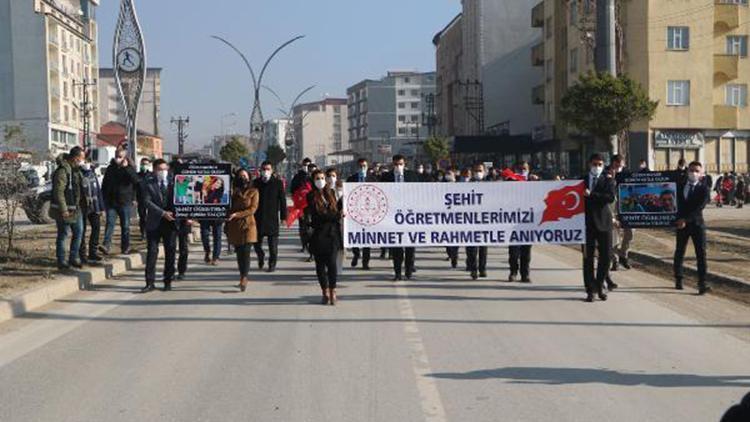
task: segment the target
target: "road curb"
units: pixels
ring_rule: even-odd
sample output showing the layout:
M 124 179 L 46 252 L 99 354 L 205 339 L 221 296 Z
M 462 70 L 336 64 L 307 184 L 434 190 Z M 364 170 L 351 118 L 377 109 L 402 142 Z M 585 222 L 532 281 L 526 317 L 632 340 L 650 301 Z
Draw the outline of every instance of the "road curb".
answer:
M 750 289 L 750 283 L 739 278 L 726 274 L 709 271 L 707 275 L 708 282 L 729 286 L 738 289 Z M 642 264 L 664 266 L 671 270 L 673 264 L 671 260 L 662 258 L 652 254 L 640 251 L 636 251 L 630 250 L 629 257 Z M 697 268 L 689 264 L 684 264 L 684 271 L 686 276 L 697 279 L 698 275 Z
M 119 275 L 145 266 L 145 251 L 139 253 L 121 256 L 115 256 L 95 267 L 89 267 L 74 274 L 59 276 L 55 281 L 19 293 L 9 298 L 0 298 L 0 323 L 7 321 L 39 308 L 66 296 L 82 290 L 89 290 L 95 285 Z M 200 237 L 193 233 L 189 237 L 189 244 L 200 242 Z M 163 248 L 160 246 L 159 257 L 163 258 Z

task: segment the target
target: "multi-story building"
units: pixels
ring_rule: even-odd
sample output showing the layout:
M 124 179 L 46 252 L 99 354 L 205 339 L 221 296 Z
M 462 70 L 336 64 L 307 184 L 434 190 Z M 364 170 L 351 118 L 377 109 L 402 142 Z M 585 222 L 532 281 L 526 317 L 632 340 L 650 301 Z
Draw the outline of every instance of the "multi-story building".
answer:
M 147 68 L 143 91 L 139 105 L 137 124 L 138 129 L 158 137 L 162 135 L 160 123 L 161 77 L 162 68 Z M 113 69 L 109 68 L 100 68 L 99 73 L 99 107 L 102 124 L 113 121 L 124 124 L 126 119 L 124 106 L 119 96 Z
M 288 129 L 291 129 L 292 120 L 287 118 L 268 119 L 264 124 L 264 135 L 259 150 L 266 152 L 271 145 L 276 145 L 282 148 L 285 152 L 287 148 L 286 144 L 286 140 Z
M 293 112 L 295 139 L 295 147 L 289 161 L 296 162 L 304 157 L 308 157 L 320 167 L 325 167 L 340 164 L 347 156 L 348 143 L 346 139 L 346 134 L 348 130 L 348 123 L 347 100 L 343 98 L 327 98 L 321 101 L 300 104 L 294 107 Z
M 748 58 L 748 37 L 750 33 L 750 13 L 747 0 L 717 0 L 709 2 L 694 0 L 679 2 L 664 0 L 634 0 L 625 3 L 620 16 L 622 50 L 618 62 L 618 68 L 639 82 L 653 100 L 660 101 L 654 120 L 634 123 L 628 137 L 627 152 L 632 166 L 641 158 L 647 159 L 653 169 L 661 170 L 675 167 L 680 158 L 703 161 L 707 171 L 714 173 L 728 171 L 747 172 L 748 144 L 750 140 L 750 112 L 748 108 L 748 85 L 750 81 L 750 62 Z M 545 74 L 531 96 L 544 105 L 545 129 L 538 131 L 541 137 L 557 139 L 559 145 L 557 158 L 563 167 L 580 168 L 586 153 L 603 147 L 563 126 L 557 117 L 561 98 L 568 87 L 576 82 L 580 74 L 593 69 L 593 31 L 595 21 L 593 0 L 578 0 L 570 2 L 543 0 L 532 11 L 532 26 L 542 29 L 543 41 L 531 49 L 532 62 L 545 70 Z
M 87 117 L 93 140 L 100 120 L 95 106 L 98 102 L 99 93 L 97 86 L 88 86 L 97 78 L 99 54 L 97 48 L 98 31 L 95 11 L 99 4 L 99 0 L 35 0 L 31 1 L 0 0 L 0 127 L 11 125 L 20 127 L 27 142 L 26 147 L 42 157 L 49 158 L 83 143 L 85 118 Z M 84 89 L 88 89 L 89 104 L 84 104 Z
M 436 49 L 436 98 L 437 134 L 441 136 L 453 136 L 463 134 L 469 134 L 476 131 L 477 125 L 473 123 L 475 119 L 469 114 L 461 92 L 461 81 L 466 81 L 464 69 L 463 46 L 463 14 L 458 14 L 450 23 L 433 38 L 433 43 Z
M 347 89 L 347 101 L 349 116 L 349 140 L 354 153 L 374 161 L 388 160 L 391 153 L 399 153 L 415 158 L 419 152 L 419 144 L 430 135 L 429 118 L 434 113 L 435 91 L 435 72 L 392 71 L 379 80 L 364 80 Z

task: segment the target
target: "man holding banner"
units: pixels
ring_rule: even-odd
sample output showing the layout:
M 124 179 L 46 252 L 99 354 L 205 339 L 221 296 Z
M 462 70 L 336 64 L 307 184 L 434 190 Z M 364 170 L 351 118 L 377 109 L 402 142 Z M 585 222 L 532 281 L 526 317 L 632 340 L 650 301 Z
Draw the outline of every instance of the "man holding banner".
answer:
M 602 301 L 607 301 L 607 296 L 602 289 L 610 267 L 610 254 L 612 242 L 613 215 L 611 205 L 615 201 L 616 187 L 614 179 L 605 173 L 603 158 L 600 154 L 593 154 L 589 160 L 590 168 L 589 174 L 584 176 L 585 188 L 586 240 L 584 251 L 583 268 L 584 281 L 587 295 L 586 302 L 593 302 L 595 292 Z M 594 273 L 594 256 L 598 251 L 598 263 L 596 273 Z
M 374 174 L 368 172 L 368 163 L 366 158 L 360 158 L 357 163 L 358 167 L 358 171 L 346 180 L 347 183 L 373 183 L 378 181 Z M 371 248 L 353 248 L 353 258 L 351 262 L 351 267 L 356 269 L 361 256 L 363 270 L 370 270 L 369 264 L 371 256 Z
M 472 280 L 477 280 L 478 277 L 485 278 L 487 277 L 487 273 L 486 269 L 487 263 L 487 246 L 470 246 L 466 248 L 467 262 Z M 481 182 L 485 181 L 486 175 L 485 167 L 483 163 L 478 163 L 473 166 L 472 175 L 469 182 Z
M 407 279 L 411 279 L 415 265 L 415 247 L 396 247 L 391 249 L 391 253 L 393 261 L 394 275 L 393 281 L 402 281 L 402 269 L 405 260 L 405 274 Z M 403 155 L 397 154 L 392 157 L 393 168 L 391 172 L 385 174 L 382 180 L 383 183 L 416 183 L 419 181 L 417 175 L 413 172 L 406 169 L 406 161 Z

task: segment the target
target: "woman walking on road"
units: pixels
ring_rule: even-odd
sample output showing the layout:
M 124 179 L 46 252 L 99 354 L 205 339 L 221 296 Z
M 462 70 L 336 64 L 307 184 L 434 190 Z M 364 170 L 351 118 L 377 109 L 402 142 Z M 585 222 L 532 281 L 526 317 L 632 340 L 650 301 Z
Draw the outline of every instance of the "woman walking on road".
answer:
M 306 210 L 313 230 L 309 246 L 315 260 L 317 277 L 322 291 L 322 304 L 335 305 L 337 300 L 336 291 L 338 272 L 336 262 L 342 239 L 339 222 L 343 215 L 335 190 L 330 187 L 326 180 L 326 174 L 320 170 L 316 170 L 312 175 L 314 186 L 313 191 L 309 193 L 307 198 L 308 206 Z
M 259 192 L 250 184 L 250 176 L 246 170 L 241 169 L 236 172 L 234 182 L 230 213 L 226 226 L 228 242 L 235 248 L 240 275 L 240 282 L 239 287 L 242 292 L 246 290 L 248 282 L 248 275 L 250 267 L 250 255 L 254 245 L 257 241 L 257 229 L 254 215 L 258 207 L 259 199 Z

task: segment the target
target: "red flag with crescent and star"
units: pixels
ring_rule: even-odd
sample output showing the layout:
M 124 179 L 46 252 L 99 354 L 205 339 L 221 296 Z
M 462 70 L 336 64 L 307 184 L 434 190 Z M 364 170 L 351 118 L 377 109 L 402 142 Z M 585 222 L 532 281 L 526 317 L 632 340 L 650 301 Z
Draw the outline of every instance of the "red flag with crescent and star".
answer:
M 540 225 L 546 222 L 552 222 L 571 218 L 585 212 L 585 206 L 584 197 L 585 185 L 582 181 L 580 184 L 565 187 L 557 190 L 550 191 L 545 199 L 546 208 L 543 215 Z

